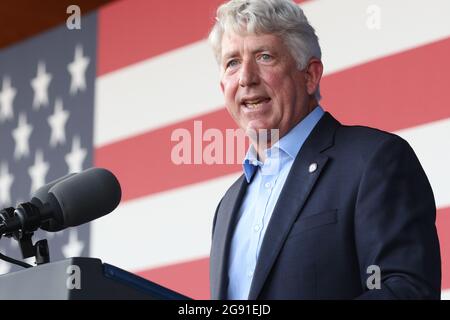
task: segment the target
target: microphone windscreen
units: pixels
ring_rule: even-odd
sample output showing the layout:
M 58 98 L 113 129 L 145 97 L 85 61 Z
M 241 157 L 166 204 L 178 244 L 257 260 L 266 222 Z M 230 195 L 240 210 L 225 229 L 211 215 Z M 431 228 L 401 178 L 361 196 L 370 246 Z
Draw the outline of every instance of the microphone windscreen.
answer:
M 69 178 L 59 182 L 50 188 L 49 192 L 54 198 L 59 206 L 62 216 L 62 223 L 64 228 L 76 226 L 94 220 L 111 212 L 117 207 L 121 199 L 121 187 L 116 177 L 108 170 L 101 168 L 90 168 Z

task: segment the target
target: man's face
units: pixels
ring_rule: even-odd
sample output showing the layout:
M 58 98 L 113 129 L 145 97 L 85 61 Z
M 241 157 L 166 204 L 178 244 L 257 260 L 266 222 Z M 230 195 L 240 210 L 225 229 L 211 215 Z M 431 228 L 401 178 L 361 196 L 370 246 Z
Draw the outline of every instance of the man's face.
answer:
M 280 38 L 275 35 L 268 34 L 262 35 L 240 35 L 233 33 L 225 33 L 222 40 L 221 67 L 221 87 L 224 94 L 227 109 L 237 124 L 247 132 L 251 129 L 255 130 L 264 129 L 279 129 L 279 137 L 283 136 L 303 118 L 309 111 L 310 98 L 307 83 L 307 73 L 299 70 L 288 48 Z M 309 88 L 310 92 L 316 88 Z

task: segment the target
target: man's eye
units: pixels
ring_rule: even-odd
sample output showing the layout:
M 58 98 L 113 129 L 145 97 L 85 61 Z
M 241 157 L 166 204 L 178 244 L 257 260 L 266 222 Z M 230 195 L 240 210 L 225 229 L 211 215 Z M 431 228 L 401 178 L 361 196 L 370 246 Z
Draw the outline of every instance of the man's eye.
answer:
M 264 61 L 270 61 L 272 58 L 273 57 L 268 54 L 261 54 L 260 59 Z
M 235 60 L 231 60 L 227 62 L 226 66 L 227 68 L 236 66 L 238 64 L 238 60 L 234 59 Z

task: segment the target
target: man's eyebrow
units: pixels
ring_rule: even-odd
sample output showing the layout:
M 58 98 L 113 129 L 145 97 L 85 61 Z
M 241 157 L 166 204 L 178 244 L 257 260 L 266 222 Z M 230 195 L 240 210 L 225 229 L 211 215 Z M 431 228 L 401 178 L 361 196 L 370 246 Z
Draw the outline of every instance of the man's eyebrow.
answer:
M 270 52 L 274 51 L 271 47 L 262 45 L 263 46 L 258 47 L 253 50 L 252 49 L 252 54 L 253 54 L 265 51 L 270 51 Z M 237 50 L 235 51 L 231 51 L 224 54 L 222 60 L 225 61 L 232 57 L 239 55 L 238 51 Z
M 226 53 L 225 53 L 222 58 L 223 61 L 227 60 L 231 57 L 237 56 L 238 55 L 238 51 L 230 51 Z
M 271 47 L 262 45 L 263 46 L 258 47 L 251 52 L 254 53 L 258 53 L 264 51 L 272 51 L 270 52 L 274 51 Z

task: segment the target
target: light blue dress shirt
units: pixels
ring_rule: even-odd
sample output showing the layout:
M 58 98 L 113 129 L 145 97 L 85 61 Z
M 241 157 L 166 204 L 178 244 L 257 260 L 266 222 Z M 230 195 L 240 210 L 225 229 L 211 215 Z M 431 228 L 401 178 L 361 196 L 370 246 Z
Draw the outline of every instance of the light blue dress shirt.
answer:
M 294 160 L 303 144 L 324 113 L 322 107 L 318 106 L 275 144 L 271 148 L 266 150 L 266 159 L 263 163 L 258 160 L 256 151 L 251 144 L 243 163 L 243 169 L 245 177 L 249 185 L 240 209 L 236 228 L 232 238 L 229 261 L 228 272 L 229 282 L 227 299 L 247 299 L 262 242 L 273 211 Z

